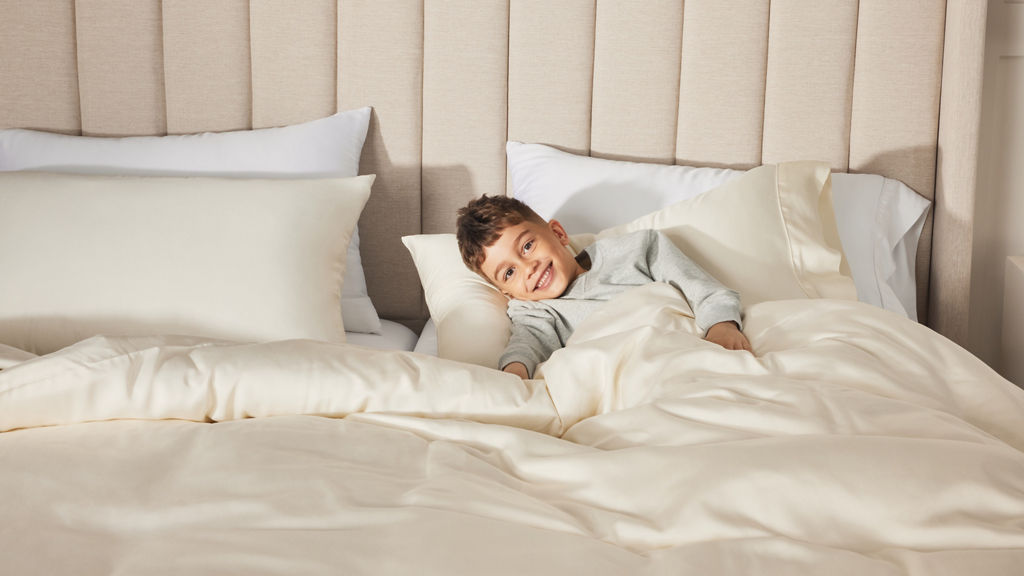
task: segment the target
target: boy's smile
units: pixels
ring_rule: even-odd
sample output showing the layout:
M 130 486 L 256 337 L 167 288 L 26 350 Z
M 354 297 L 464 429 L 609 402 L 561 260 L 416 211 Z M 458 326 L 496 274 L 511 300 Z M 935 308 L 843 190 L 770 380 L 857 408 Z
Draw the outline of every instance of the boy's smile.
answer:
M 510 297 L 522 300 L 537 300 L 557 298 L 563 294 L 568 287 L 584 270 L 566 247 L 570 241 L 563 227 L 555 219 L 545 224 L 527 220 L 519 224 L 506 228 L 495 243 L 485 248 L 481 270 L 489 281 Z

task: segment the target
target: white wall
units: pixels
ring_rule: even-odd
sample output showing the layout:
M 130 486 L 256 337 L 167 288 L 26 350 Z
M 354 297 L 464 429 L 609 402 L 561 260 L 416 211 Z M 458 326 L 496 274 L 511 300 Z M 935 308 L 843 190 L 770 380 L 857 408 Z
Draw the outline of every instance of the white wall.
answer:
M 976 200 L 968 348 L 983 360 L 1006 375 L 1014 358 L 1013 351 L 1001 352 L 1005 270 L 1007 256 L 1024 256 L 1024 0 L 989 0 L 982 121 L 980 138 L 978 195 Z M 1016 353 L 1024 356 L 1024 349 Z

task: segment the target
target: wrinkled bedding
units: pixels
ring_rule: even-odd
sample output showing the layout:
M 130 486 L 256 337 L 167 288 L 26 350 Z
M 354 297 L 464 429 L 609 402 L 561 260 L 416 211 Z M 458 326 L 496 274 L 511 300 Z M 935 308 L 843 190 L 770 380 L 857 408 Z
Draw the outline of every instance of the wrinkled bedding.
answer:
M 629 291 L 593 316 L 532 380 L 413 353 L 299 341 L 247 344 L 178 337 L 94 338 L 48 356 L 24 360 L 0 373 L 0 574 L 66 574 L 458 574 L 677 574 L 1016 574 L 1024 564 L 1024 394 L 964 350 L 916 323 L 857 302 L 818 300 L 767 302 L 747 309 L 744 328 L 757 354 L 727 351 L 700 339 L 685 303 L 669 287 L 657 284 Z

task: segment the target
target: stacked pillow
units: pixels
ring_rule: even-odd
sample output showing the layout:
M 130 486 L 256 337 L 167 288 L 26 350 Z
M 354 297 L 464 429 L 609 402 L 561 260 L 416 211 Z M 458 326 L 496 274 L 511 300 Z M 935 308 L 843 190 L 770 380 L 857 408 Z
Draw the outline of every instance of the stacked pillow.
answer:
M 0 270 L 0 343 L 36 353 L 46 353 L 97 333 L 138 334 L 177 333 L 244 340 L 310 338 L 342 342 L 345 330 L 379 334 L 382 325 L 366 291 L 355 226 L 370 192 L 373 176 L 356 177 L 371 110 L 364 108 L 289 127 L 211 134 L 155 137 L 91 138 L 13 129 L 0 132 Z
M 353 177 L 358 174 L 360 158 L 372 110 L 365 108 L 340 112 L 329 117 L 285 127 L 231 132 L 155 137 L 101 138 L 72 136 L 18 129 L 0 130 L 0 171 L 35 170 L 54 172 L 159 176 L 185 176 L 194 175 L 240 178 L 296 178 Z M 379 317 L 368 296 L 356 231 L 348 247 L 341 309 L 347 331 L 379 333 L 381 328 Z
M 693 198 L 743 175 L 744 171 L 606 160 L 570 154 L 545 145 L 508 142 L 507 151 L 513 196 L 523 201 L 545 219 L 557 219 L 572 233 L 598 231 L 615 226 L 683 200 Z M 858 299 L 917 320 L 915 265 L 918 242 L 930 202 L 900 182 L 876 175 L 835 173 L 832 177 L 832 197 L 837 230 L 857 288 Z

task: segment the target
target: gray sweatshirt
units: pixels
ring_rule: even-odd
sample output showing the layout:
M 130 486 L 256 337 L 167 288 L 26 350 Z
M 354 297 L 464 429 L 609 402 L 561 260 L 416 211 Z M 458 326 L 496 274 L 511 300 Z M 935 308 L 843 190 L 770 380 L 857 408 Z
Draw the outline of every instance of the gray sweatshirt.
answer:
M 581 252 L 576 258 L 586 268 L 585 262 L 589 256 L 590 268 L 573 282 L 559 298 L 535 301 L 511 300 L 508 305 L 508 314 L 512 322 L 511 338 L 500 360 L 500 369 L 514 362 L 522 362 L 531 376 L 539 363 L 546 361 L 553 352 L 564 346 L 578 325 L 604 302 L 633 287 L 656 281 L 668 283 L 680 291 L 694 313 L 698 328 L 705 333 L 713 324 L 732 320 L 742 327 L 740 313 L 740 299 L 738 293 L 723 286 L 686 256 L 663 233 L 652 230 L 642 230 L 624 236 L 599 240 Z

